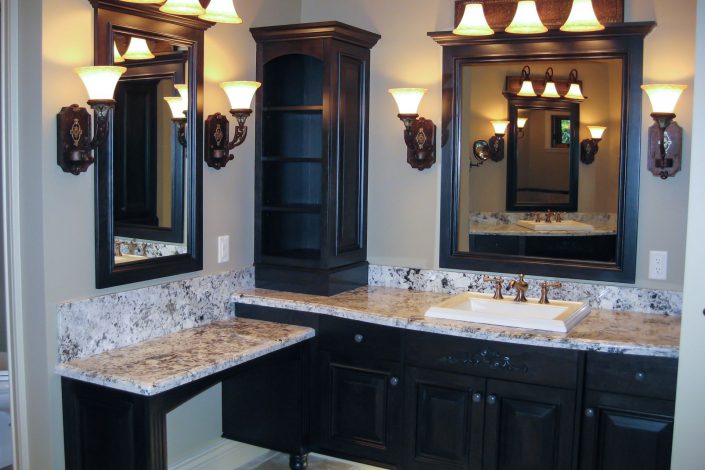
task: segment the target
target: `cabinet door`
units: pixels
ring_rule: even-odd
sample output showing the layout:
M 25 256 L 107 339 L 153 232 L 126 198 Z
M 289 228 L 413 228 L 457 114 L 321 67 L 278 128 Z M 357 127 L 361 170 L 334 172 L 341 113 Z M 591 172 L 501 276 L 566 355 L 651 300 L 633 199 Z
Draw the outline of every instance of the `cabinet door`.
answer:
M 573 442 L 575 406 L 575 391 L 532 385 L 492 380 L 488 380 L 487 387 L 483 470 L 565 470 L 571 468 L 571 461 Z
M 482 432 L 484 413 L 484 395 L 485 379 L 469 376 L 407 367 L 406 382 L 406 435 L 404 455 L 406 469 L 420 470 L 445 469 L 479 469 L 481 464 L 482 444 Z
M 581 470 L 664 470 L 670 468 L 674 405 L 672 401 L 660 400 L 599 392 L 588 392 L 586 396 L 583 423 L 583 431 L 581 443 Z
M 334 454 L 355 458 L 360 460 L 396 464 L 398 460 L 399 438 L 401 430 L 401 405 L 403 397 L 399 363 L 371 360 L 354 361 L 347 357 L 343 360 L 328 352 L 321 352 L 322 402 L 322 447 Z

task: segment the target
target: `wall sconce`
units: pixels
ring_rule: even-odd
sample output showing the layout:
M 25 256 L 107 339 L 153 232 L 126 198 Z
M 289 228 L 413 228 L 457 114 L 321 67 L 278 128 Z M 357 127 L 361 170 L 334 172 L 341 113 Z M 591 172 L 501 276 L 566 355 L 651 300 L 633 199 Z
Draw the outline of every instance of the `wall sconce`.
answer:
M 118 43 L 114 42 L 113 61 L 114 64 L 121 63 L 125 62 L 125 60 L 121 55 L 118 49 L 117 44 Z
M 418 116 L 418 108 L 423 97 L 427 90 L 422 88 L 397 88 L 389 90 L 398 105 L 399 112 L 398 116 L 405 125 L 404 138 L 407 148 L 407 161 L 412 167 L 420 171 L 432 167 L 436 160 L 436 127 L 433 121 Z
M 531 34 L 544 33 L 548 31 L 548 29 L 542 22 L 538 14 L 536 4 L 534 0 L 520 0 L 518 3 L 515 15 L 510 25 L 504 30 L 508 33 L 519 34 Z
M 530 66 L 524 66 L 521 73 L 520 81 L 521 85 L 521 89 L 517 92 L 517 96 L 528 97 L 536 97 L 537 95 L 534 89 L 530 74 Z
M 642 85 L 642 89 L 648 94 L 652 107 L 651 116 L 656 123 L 649 128 L 649 138 L 648 169 L 655 175 L 665 179 L 676 174 L 681 168 L 682 154 L 682 129 L 674 120 L 676 116 L 674 112 L 677 103 L 681 95 L 688 86 L 669 84 L 654 84 L 652 85 Z
M 591 139 L 586 139 L 581 142 L 581 153 L 580 158 L 582 163 L 588 165 L 593 163 L 596 155 L 599 150 L 599 144 L 606 129 L 604 126 L 587 126 L 588 129 L 591 135 Z
M 486 36 L 494 34 L 494 30 L 492 30 L 486 20 L 482 3 L 476 3 L 474 2 L 466 4 L 462 19 L 458 26 L 453 30 L 453 34 L 465 36 Z
M 556 87 L 556 83 L 554 82 L 553 77 L 554 72 L 551 66 L 546 70 L 545 77 L 545 81 L 546 81 L 544 90 L 541 95 L 541 97 L 546 98 L 561 98 Z
M 528 118 L 524 117 L 518 117 L 517 120 L 517 132 L 518 138 L 523 138 L 524 136 L 524 129 L 528 121 Z
M 187 119 L 187 102 L 185 102 L 181 96 L 177 97 L 165 97 L 164 99 L 169 106 L 172 113 L 172 120 L 177 127 L 178 142 L 185 148 L 187 147 L 187 142 L 185 134 L 185 131 Z
M 573 32 L 583 32 L 600 31 L 606 28 L 601 24 L 597 18 L 593 7 L 592 0 L 574 0 L 569 16 L 565 24 L 560 27 L 560 31 Z
M 510 121 L 502 120 L 493 120 L 491 123 L 494 129 L 495 133 L 489 140 L 489 142 L 484 140 L 478 140 L 473 143 L 473 156 L 481 163 L 477 164 L 471 163 L 471 166 L 479 166 L 489 159 L 493 161 L 498 162 L 504 159 L 504 137 Z
M 237 121 L 232 141 L 229 141 L 229 120 L 220 113 L 208 116 L 205 125 L 205 131 L 206 135 L 204 160 L 209 167 L 219 169 L 224 167 L 235 157 L 229 152 L 244 143 L 247 137 L 248 129 L 245 123 L 252 112 L 251 104 L 254 94 L 260 88 L 261 83 L 253 81 L 233 81 L 220 83 L 220 87 L 224 90 L 229 99 L 231 106 L 230 113 Z
M 115 107 L 114 91 L 118 81 L 127 68 L 117 66 L 93 66 L 91 67 L 81 67 L 74 69 L 83 82 L 89 96 L 88 105 L 94 110 L 95 116 L 94 135 L 91 139 L 91 117 L 87 109 L 74 104 L 68 107 L 63 107 L 57 116 L 57 138 L 58 143 L 57 162 L 63 171 L 77 175 L 85 171 L 95 161 L 91 151 L 101 145 L 108 134 L 108 117 L 110 110 Z
M 587 97 L 583 96 L 581 86 L 579 82 L 578 76 L 578 72 L 576 69 L 572 69 L 569 74 L 569 88 L 567 94 L 566 92 L 565 98 L 572 100 L 579 101 L 583 101 Z
M 123 59 L 130 60 L 147 60 L 155 58 L 155 56 L 150 49 L 145 39 L 136 37 L 131 37 L 129 45 L 127 51 L 122 55 Z

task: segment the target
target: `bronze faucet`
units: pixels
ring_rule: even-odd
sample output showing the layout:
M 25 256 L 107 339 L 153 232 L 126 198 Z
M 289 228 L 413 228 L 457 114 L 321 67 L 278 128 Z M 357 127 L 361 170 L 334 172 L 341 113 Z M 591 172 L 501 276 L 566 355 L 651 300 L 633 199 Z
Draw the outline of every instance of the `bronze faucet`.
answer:
M 548 210 L 545 215 L 545 222 L 548 223 L 552 223 L 552 219 L 554 214 L 552 210 Z
M 548 297 L 548 292 L 550 288 L 561 288 L 562 284 L 559 282 L 553 282 L 543 281 L 540 285 L 541 290 L 541 294 L 539 302 L 541 304 L 550 304 Z
M 528 289 L 529 285 L 524 279 L 524 274 L 519 274 L 519 278 L 515 280 L 510 281 L 509 286 L 510 289 L 515 289 L 517 293 L 514 299 L 515 302 L 527 302 L 526 293 Z
M 563 220 L 562 214 L 559 212 L 558 211 L 555 215 L 555 220 L 557 223 L 561 223 Z
M 117 256 L 122 256 L 121 249 L 122 243 L 120 240 L 116 240 L 115 243 L 115 251 L 114 255 Z
M 504 280 L 503 278 L 498 276 L 494 277 L 486 276 L 482 277 L 484 282 L 492 282 L 495 284 L 494 289 L 494 294 L 493 299 L 498 300 L 502 300 L 503 298 L 502 291 Z

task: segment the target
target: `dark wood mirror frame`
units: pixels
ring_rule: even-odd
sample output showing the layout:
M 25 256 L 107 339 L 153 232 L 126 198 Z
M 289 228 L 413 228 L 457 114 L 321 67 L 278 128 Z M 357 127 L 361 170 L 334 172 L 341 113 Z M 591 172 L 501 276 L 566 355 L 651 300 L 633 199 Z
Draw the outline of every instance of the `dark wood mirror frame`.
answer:
M 523 273 L 541 276 L 628 283 L 635 283 L 639 188 L 642 98 L 640 86 L 643 79 L 643 39 L 655 26 L 655 22 L 609 24 L 604 31 L 585 33 L 568 33 L 553 31 L 538 35 L 514 35 L 503 33 L 482 37 L 465 37 L 446 32 L 433 32 L 428 35 L 443 47 L 443 111 L 442 130 L 443 136 L 442 187 L 439 267 L 454 269 L 506 273 Z M 460 144 L 462 67 L 474 63 L 494 63 L 506 61 L 556 61 L 581 59 L 621 59 L 623 63 L 622 107 L 623 111 L 620 169 L 620 197 L 618 208 L 616 262 L 606 262 L 532 257 L 464 252 L 458 250 L 458 218 L 459 170 L 463 155 Z
M 189 105 L 188 118 L 187 135 L 185 198 L 188 202 L 186 209 L 186 231 L 187 253 L 150 259 L 134 263 L 115 265 L 113 243 L 115 230 L 113 212 L 113 134 L 96 151 L 95 176 L 95 246 L 96 288 L 103 288 L 201 270 L 203 265 L 202 238 L 203 223 L 202 202 L 203 103 L 204 51 L 204 32 L 213 24 L 198 19 L 161 13 L 156 5 L 126 3 L 119 0 L 89 0 L 95 9 L 94 52 L 94 65 L 112 65 L 114 31 L 160 40 L 188 47 L 188 61 Z

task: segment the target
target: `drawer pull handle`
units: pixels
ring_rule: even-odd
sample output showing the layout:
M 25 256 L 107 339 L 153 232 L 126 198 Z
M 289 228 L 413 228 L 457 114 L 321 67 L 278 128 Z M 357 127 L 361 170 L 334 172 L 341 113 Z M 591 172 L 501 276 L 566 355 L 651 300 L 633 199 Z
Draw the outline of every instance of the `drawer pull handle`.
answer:
M 646 378 L 646 372 L 644 371 L 637 371 L 635 375 L 635 379 L 640 382 L 643 382 Z
M 354 341 L 359 344 L 360 342 L 361 344 L 364 340 L 364 336 L 361 334 L 355 334 L 354 337 Z
M 478 392 L 472 394 L 472 401 L 475 403 L 480 403 L 482 400 L 482 394 Z
M 595 415 L 595 410 L 592 408 L 587 408 L 585 411 L 585 417 L 589 418 L 593 418 Z
M 399 383 L 399 378 L 394 376 L 390 378 L 390 385 L 396 387 Z
M 494 405 L 497 403 L 497 399 L 496 395 L 492 394 L 491 394 L 487 396 L 487 403 L 490 405 Z

